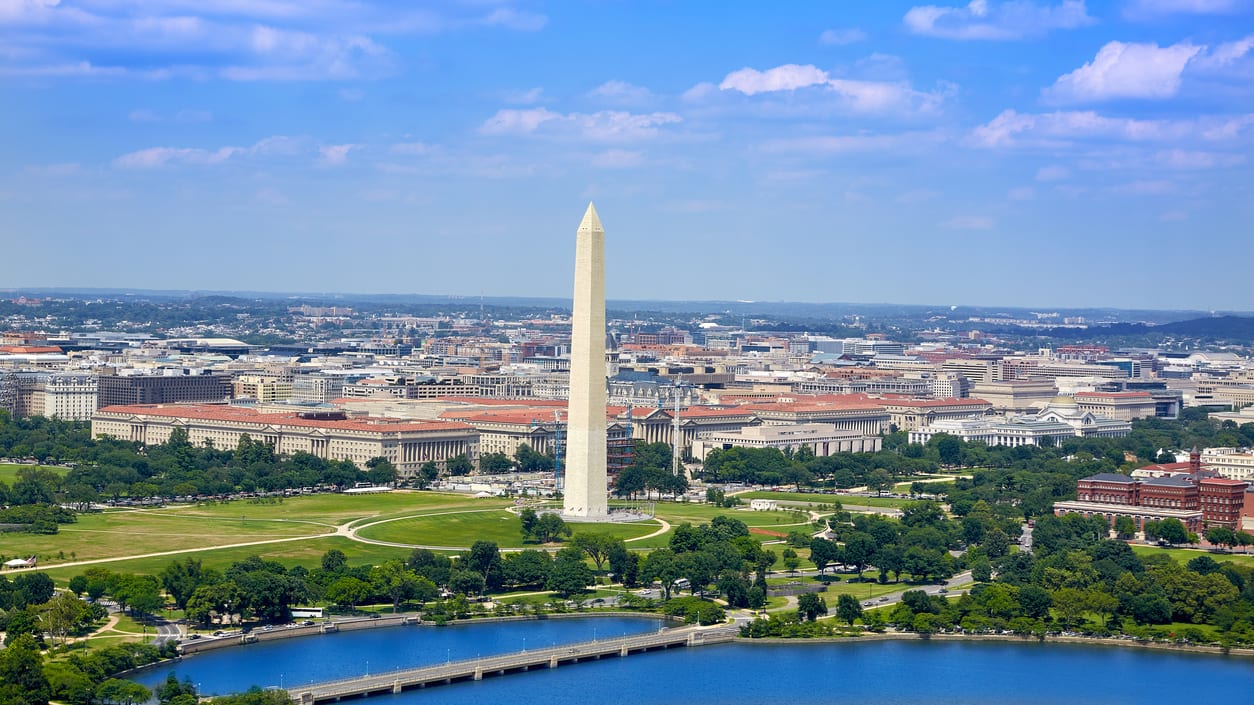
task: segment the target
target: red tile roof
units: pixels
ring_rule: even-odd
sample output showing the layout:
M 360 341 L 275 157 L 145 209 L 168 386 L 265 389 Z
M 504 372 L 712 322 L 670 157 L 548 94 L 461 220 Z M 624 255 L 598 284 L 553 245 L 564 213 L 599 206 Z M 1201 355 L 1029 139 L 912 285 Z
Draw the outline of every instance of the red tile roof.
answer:
M 169 418 L 200 419 L 227 422 L 371 432 L 381 433 L 468 430 L 472 428 L 465 424 L 445 421 L 437 422 L 416 422 L 407 420 L 372 417 L 332 420 L 300 418 L 295 412 L 263 413 L 250 409 L 218 405 L 164 405 L 115 405 L 101 408 L 97 413 L 154 416 Z
M 9 345 L 11 346 L 0 346 L 0 352 L 14 354 L 58 354 L 63 352 L 61 348 L 57 346 Z
M 1201 480 L 1201 484 L 1206 485 L 1215 485 L 1233 487 L 1238 486 L 1249 485 L 1249 482 L 1226 478 L 1205 478 Z

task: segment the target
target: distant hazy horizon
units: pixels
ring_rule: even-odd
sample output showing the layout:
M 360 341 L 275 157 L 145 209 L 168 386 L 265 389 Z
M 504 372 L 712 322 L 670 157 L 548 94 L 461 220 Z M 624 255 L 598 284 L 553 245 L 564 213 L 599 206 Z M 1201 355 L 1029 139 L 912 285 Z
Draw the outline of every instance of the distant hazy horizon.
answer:
M 21 295 L 43 296 L 58 295 L 82 298 L 93 296 L 125 297 L 129 296 L 178 299 L 217 296 L 334 303 L 384 303 L 392 301 L 421 303 L 458 302 L 473 306 L 482 300 L 486 305 L 520 305 L 570 307 L 570 297 L 552 296 L 452 294 L 411 292 L 332 292 L 261 290 L 150 289 L 132 287 L 17 287 L 0 289 L 6 297 Z M 700 310 L 701 306 L 733 306 L 736 313 L 754 314 L 753 308 L 795 307 L 808 308 L 842 307 L 870 309 L 885 308 L 931 310 L 974 315 L 987 315 L 993 312 L 1098 314 L 1103 313 L 1148 313 L 1204 316 L 1221 315 L 1254 315 L 1254 310 L 1166 308 L 1128 308 L 1104 306 L 1067 307 L 1043 305 L 1010 306 L 993 303 L 952 304 L 879 301 L 825 301 L 690 299 L 655 299 L 609 298 L 607 308 L 635 308 L 652 305 L 673 308 L 691 305 Z

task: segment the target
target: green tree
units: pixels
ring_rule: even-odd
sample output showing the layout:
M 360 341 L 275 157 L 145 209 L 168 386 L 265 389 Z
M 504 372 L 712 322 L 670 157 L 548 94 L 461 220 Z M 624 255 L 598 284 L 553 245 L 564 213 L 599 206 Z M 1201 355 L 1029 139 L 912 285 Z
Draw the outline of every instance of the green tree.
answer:
M 592 571 L 584 562 L 584 551 L 573 547 L 566 547 L 557 552 L 551 568 L 547 584 L 547 588 L 558 593 L 564 597 L 569 597 L 573 594 L 582 592 L 595 580 Z
M 392 610 L 394 614 L 398 611 L 401 602 L 418 596 L 420 577 L 398 560 L 390 560 L 370 570 L 370 580 L 371 588 L 378 594 L 385 594 L 392 602 Z
M 1135 520 L 1128 516 L 1122 515 L 1115 518 L 1114 529 L 1120 539 L 1127 540 L 1132 538 L 1137 533 Z
M 180 561 L 176 560 L 166 565 L 159 576 L 163 587 L 173 600 L 177 609 L 185 609 L 188 601 L 193 593 L 205 580 L 206 574 L 200 559 L 188 557 Z
M 332 574 L 337 574 L 345 570 L 347 566 L 347 557 L 345 553 L 338 549 L 330 549 L 323 554 L 320 560 L 320 565 L 323 571 Z
M 861 581 L 863 572 L 877 551 L 877 542 L 870 534 L 859 532 L 854 532 L 845 538 L 845 544 L 843 550 L 843 558 L 846 563 L 854 566 Z
M 893 481 L 891 474 L 886 470 L 881 467 L 870 472 L 867 476 L 866 483 L 869 490 L 876 492 L 877 495 L 880 495 L 886 490 L 892 487 Z
M 1158 528 L 1157 535 L 1163 540 L 1167 541 L 1170 545 L 1179 545 L 1189 542 L 1189 533 L 1183 523 L 1177 519 L 1169 518 L 1158 522 Z
M 798 619 L 812 622 L 816 620 L 819 616 L 827 614 L 827 605 L 820 595 L 816 593 L 804 593 L 798 596 L 797 608 Z
M 501 582 L 500 570 L 501 558 L 498 546 L 495 542 L 480 540 L 473 543 L 465 559 L 467 566 L 482 575 L 488 589 L 494 589 L 500 586 Z
M 520 530 L 524 539 L 530 539 L 534 537 L 535 527 L 538 517 L 537 511 L 530 507 L 524 507 L 519 511 L 520 525 Z
M 480 455 L 480 472 L 484 474 L 498 474 L 507 473 L 514 469 L 515 465 L 514 461 L 504 454 L 499 452 Z
M 446 468 L 449 474 L 453 476 L 461 476 L 470 474 L 474 469 L 474 465 L 467 455 L 463 453 L 451 458 L 446 461 Z
M 815 537 L 810 542 L 810 559 L 822 575 L 828 565 L 837 562 L 840 556 L 840 548 L 833 542 L 821 537 Z
M 339 577 L 326 588 L 326 597 L 335 604 L 350 608 L 362 603 L 370 596 L 370 586 L 365 581 L 352 576 Z
M 398 475 L 398 469 L 391 461 L 379 456 L 369 459 L 366 463 L 367 470 L 366 475 L 367 479 L 373 484 L 379 486 L 389 486 L 395 483 Z
M 420 467 L 414 478 L 414 484 L 420 489 L 425 489 L 431 485 L 439 476 L 439 471 L 438 466 L 434 461 L 429 460 Z
M 152 697 L 152 693 L 145 687 L 133 681 L 111 678 L 101 683 L 96 689 L 96 696 L 99 700 L 108 705 L 136 705 L 146 702 Z
M 50 695 L 49 684 L 44 674 L 42 656 L 37 642 L 34 637 L 28 634 L 17 635 L 0 653 L 0 703 L 7 705 L 47 705 Z
M 848 623 L 851 627 L 854 621 L 861 618 L 863 613 L 863 608 L 856 598 L 848 594 L 842 594 L 838 597 L 836 611 L 837 618 Z
M 644 560 L 640 568 L 641 577 L 646 581 L 656 580 L 661 583 L 665 598 L 669 601 L 674 585 L 674 581 L 681 577 L 680 566 L 676 559 L 676 554 L 670 549 L 658 549 L 649 553 Z
M 602 572 L 605 562 L 609 559 L 610 555 L 618 546 L 623 545 L 623 541 L 604 532 L 580 532 L 573 535 L 570 542 L 571 546 L 583 551 L 594 563 L 596 572 Z
M 479 595 L 484 591 L 486 584 L 483 576 L 478 571 L 470 570 L 457 570 L 450 576 L 449 587 L 451 591 L 460 595 Z
M 948 434 L 938 434 L 931 439 L 938 453 L 939 460 L 943 465 L 952 466 L 957 466 L 961 465 L 962 457 L 962 444 L 959 438 L 953 436 Z
M 533 527 L 532 535 L 539 543 L 552 543 L 572 534 L 572 530 L 566 523 L 559 514 L 552 512 L 546 512 L 538 517 Z

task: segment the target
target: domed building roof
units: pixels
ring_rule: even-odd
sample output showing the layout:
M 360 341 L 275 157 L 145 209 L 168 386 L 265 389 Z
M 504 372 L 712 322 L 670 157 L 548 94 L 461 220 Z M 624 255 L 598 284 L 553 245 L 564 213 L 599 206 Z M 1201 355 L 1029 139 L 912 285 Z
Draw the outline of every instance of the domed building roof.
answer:
M 1077 401 L 1072 396 L 1064 395 L 1058 395 L 1051 399 L 1047 406 L 1047 407 L 1078 407 Z

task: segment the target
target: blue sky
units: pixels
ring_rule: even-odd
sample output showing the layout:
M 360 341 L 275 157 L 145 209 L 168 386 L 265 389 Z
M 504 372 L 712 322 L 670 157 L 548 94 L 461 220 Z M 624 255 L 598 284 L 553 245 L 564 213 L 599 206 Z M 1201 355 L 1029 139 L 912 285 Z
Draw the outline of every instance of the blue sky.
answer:
M 0 287 L 71 286 L 570 296 L 574 233 L 587 202 L 594 199 L 606 229 L 610 298 L 727 299 L 1254 310 L 1254 291 L 1245 274 L 1254 251 L 1254 0 L 993 0 L 927 5 L 887 2 L 510 2 L 491 0 L 376 3 L 354 0 L 0 0 Z

